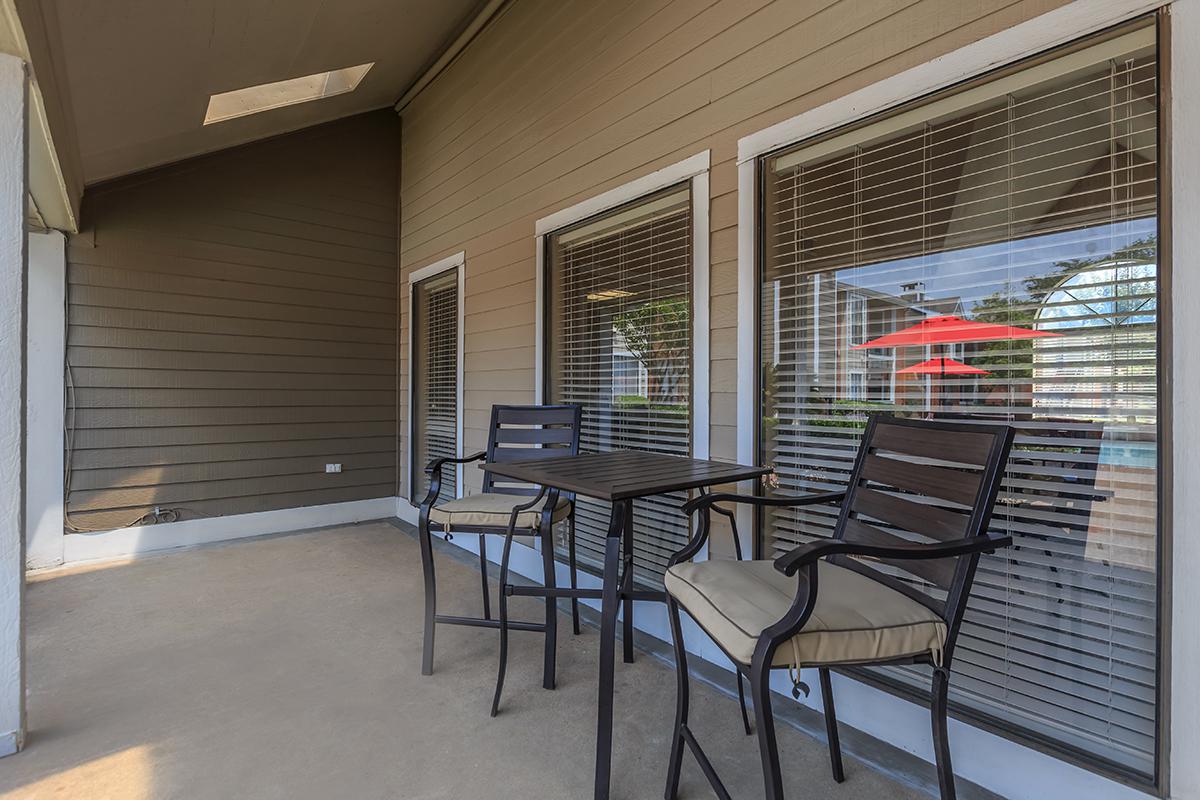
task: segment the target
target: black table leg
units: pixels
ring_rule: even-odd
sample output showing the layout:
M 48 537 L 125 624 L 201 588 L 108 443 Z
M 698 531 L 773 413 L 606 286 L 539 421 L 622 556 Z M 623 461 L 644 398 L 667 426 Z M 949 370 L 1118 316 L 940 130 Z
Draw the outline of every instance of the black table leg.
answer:
M 609 794 L 612 742 L 612 722 L 613 718 L 615 641 L 617 616 L 620 599 L 618 592 L 621 540 L 624 529 L 623 518 L 629 515 L 630 510 L 628 501 L 613 503 L 610 525 L 605 544 L 600 635 L 595 782 L 594 800 L 607 800 Z
M 625 501 L 624 524 L 623 532 L 625 568 L 628 572 L 627 576 L 623 574 L 622 578 L 628 581 L 630 588 L 632 588 L 634 543 L 633 514 L 632 500 Z M 625 663 L 634 663 L 634 651 L 633 647 L 634 631 L 633 617 L 634 611 L 634 601 L 632 597 L 626 596 L 623 605 L 623 659 Z

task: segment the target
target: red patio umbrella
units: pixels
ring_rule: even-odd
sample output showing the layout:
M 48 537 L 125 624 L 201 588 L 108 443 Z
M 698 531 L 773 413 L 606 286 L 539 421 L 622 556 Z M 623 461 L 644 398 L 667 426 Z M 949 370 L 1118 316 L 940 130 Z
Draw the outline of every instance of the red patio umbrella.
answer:
M 856 346 L 852 349 L 897 348 L 911 346 L 945 345 L 955 343 L 1037 338 L 1062 334 L 1012 326 L 968 320 L 952 315 L 927 318 L 913 325 Z M 947 374 L 987 374 L 985 370 L 980 370 L 953 359 L 937 357 L 898 371 L 900 373 L 933 375 L 938 373 L 944 379 Z
M 943 382 L 947 375 L 977 375 L 990 374 L 985 370 L 977 368 L 951 358 L 936 357 L 899 370 L 897 374 L 912 374 L 933 376 L 939 374 Z M 942 388 L 939 384 L 938 393 L 938 405 L 942 406 Z
M 974 367 L 952 358 L 939 357 L 930 359 L 908 367 L 898 370 L 898 374 L 911 374 L 930 375 L 939 374 L 943 377 L 947 375 L 981 375 L 990 374 L 988 371 Z
M 1063 335 L 1062 334 L 1012 326 L 966 320 L 956 316 L 948 315 L 928 318 L 909 327 L 861 344 L 855 345 L 853 349 L 897 348 L 907 346 L 921 346 L 940 344 L 1034 338 Z

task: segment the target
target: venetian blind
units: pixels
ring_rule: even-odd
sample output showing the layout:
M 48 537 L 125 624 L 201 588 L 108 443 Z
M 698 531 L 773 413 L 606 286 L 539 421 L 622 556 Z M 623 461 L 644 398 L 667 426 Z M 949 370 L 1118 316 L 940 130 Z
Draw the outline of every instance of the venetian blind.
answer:
M 414 410 L 412 476 L 414 502 L 422 499 L 428 490 L 429 480 L 423 469 L 432 459 L 457 456 L 458 380 L 458 270 L 450 270 L 416 283 L 413 288 L 413 406 Z M 458 493 L 457 470 L 452 466 L 443 467 L 440 500 L 454 499 Z
M 549 396 L 552 402 L 580 403 L 583 407 L 581 453 L 627 449 L 690 456 L 692 233 L 690 188 L 685 185 L 648 197 L 549 236 Z M 687 543 L 688 525 L 678 508 L 687 496 L 678 492 L 634 502 L 635 556 L 638 580 L 659 582 L 669 556 Z M 602 562 L 610 505 L 582 498 L 578 499 L 576 536 L 581 559 L 594 565 Z
M 762 458 L 776 467 L 781 494 L 801 494 L 844 486 L 868 411 L 1013 424 L 1018 433 L 993 526 L 1014 536 L 1017 546 L 982 561 L 956 655 L 952 697 L 960 709 L 1126 771 L 1153 774 L 1156 730 L 1158 445 L 1157 342 L 1157 72 L 1154 28 L 1142 27 L 765 160 L 761 351 L 763 370 Z M 771 556 L 831 531 L 834 510 L 814 508 L 774 512 L 764 519 L 765 551 Z M 888 668 L 882 677 L 925 689 L 929 679 L 916 668 Z M 947 317 L 958 332 L 980 322 L 1009 328 L 939 336 L 934 331 Z M 872 341 L 891 333 L 929 329 L 927 334 L 871 347 Z

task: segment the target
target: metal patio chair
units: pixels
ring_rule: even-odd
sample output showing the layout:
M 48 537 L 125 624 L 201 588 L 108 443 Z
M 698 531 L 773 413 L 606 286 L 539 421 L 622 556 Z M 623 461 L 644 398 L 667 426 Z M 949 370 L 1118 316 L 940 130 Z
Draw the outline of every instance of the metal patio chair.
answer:
M 568 527 L 568 559 L 571 587 L 577 588 L 574 496 L 553 490 L 548 493 L 536 486 L 498 482 L 490 472 L 484 472 L 482 493 L 437 503 L 441 488 L 441 471 L 445 466 L 479 461 L 498 462 L 578 454 L 582 408 L 574 404 L 529 406 L 497 405 L 492 409 L 487 450 L 462 458 L 441 458 L 433 460 L 424 470 L 430 477 L 429 492 L 419 507 L 418 529 L 424 577 L 425 611 L 422 674 L 432 675 L 435 625 L 446 624 L 501 629 L 500 620 L 492 616 L 487 571 L 486 535 L 507 536 L 511 526 L 520 536 L 541 540 L 544 581 L 548 589 L 555 586 L 553 525 L 566 520 Z M 432 528 L 448 534 L 478 534 L 482 592 L 482 618 L 437 614 L 436 580 L 431 535 Z M 557 604 L 553 598 L 547 599 L 544 623 L 507 622 L 508 629 L 545 633 L 544 688 L 554 689 L 555 676 Z M 505 585 L 507 578 L 509 549 L 506 545 L 501 566 L 500 604 L 506 604 Z M 573 633 L 580 634 L 577 599 L 572 599 Z M 506 650 L 506 635 L 501 647 Z
M 685 744 L 693 753 L 719 798 L 730 797 L 688 725 L 689 679 L 680 615 L 681 607 L 711 637 L 750 682 L 767 800 L 783 800 L 781 768 L 770 702 L 770 670 L 791 669 L 798 690 L 808 690 L 797 678 L 800 667 L 818 668 L 834 780 L 844 780 L 829 668 L 848 665 L 923 664 L 933 667 L 931 715 L 938 776 L 943 800 L 956 798 L 947 735 L 947 694 L 954 647 L 980 555 L 1011 545 L 1011 538 L 986 532 L 1014 436 L 1010 426 L 933 422 L 872 415 L 868 421 L 846 490 L 794 498 L 709 494 L 693 499 L 683 506 L 688 513 L 700 512 L 696 533 L 688 546 L 671 557 L 665 580 L 675 652 L 678 685 L 677 708 L 665 795 L 670 800 L 676 797 Z M 841 504 L 832 538 L 806 543 L 772 561 L 693 560 L 709 535 L 710 511 L 716 502 L 750 503 L 761 508 Z

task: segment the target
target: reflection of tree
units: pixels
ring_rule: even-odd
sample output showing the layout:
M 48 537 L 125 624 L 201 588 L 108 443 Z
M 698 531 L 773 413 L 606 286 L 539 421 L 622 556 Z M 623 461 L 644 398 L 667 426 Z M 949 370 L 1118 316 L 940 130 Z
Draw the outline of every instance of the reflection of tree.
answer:
M 686 297 L 655 299 L 638 305 L 616 315 L 613 322 L 614 328 L 623 338 L 630 352 L 647 370 L 650 401 L 669 402 L 681 400 L 677 396 L 686 377 L 690 353 L 690 307 Z
M 1024 280 L 1024 294 L 997 292 L 975 303 L 972 312 L 973 318 L 983 322 L 1031 328 L 1037 320 L 1039 311 L 1047 296 L 1072 276 L 1118 261 L 1131 261 L 1139 263 L 1155 263 L 1157 259 L 1157 237 L 1153 235 L 1134 242 L 1127 247 L 1102 256 L 1088 259 L 1072 259 L 1056 262 L 1053 270 L 1044 275 Z M 985 369 L 989 364 L 1001 367 L 1005 376 L 1012 380 L 1032 380 L 1032 338 L 980 343 L 971 363 Z
M 762 414 L 765 419 L 774 419 L 777 414 L 777 406 L 779 375 L 778 364 L 765 360 L 762 364 Z

